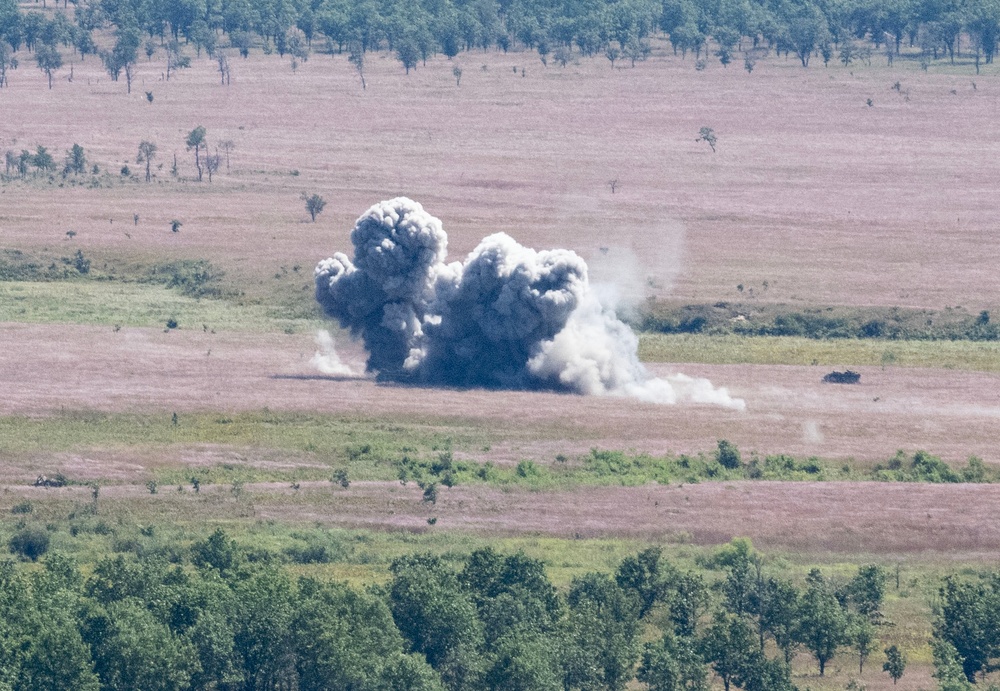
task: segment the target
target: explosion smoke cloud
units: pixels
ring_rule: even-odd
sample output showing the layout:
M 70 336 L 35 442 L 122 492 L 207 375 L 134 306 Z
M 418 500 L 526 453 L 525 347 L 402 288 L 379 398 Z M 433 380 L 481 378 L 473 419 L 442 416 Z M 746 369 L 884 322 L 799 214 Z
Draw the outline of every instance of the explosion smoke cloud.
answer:
M 701 402 L 743 409 L 744 403 L 706 380 L 676 375 L 664 379 L 654 378 L 638 360 L 636 334 L 601 303 L 588 283 L 587 265 L 575 252 L 562 249 L 534 251 L 502 233 L 487 236 L 464 262 L 447 264 L 447 237 L 438 219 L 426 213 L 419 203 L 402 197 L 375 204 L 358 219 L 351 235 L 355 258 L 340 253 L 320 262 L 315 271 L 316 297 L 326 312 L 363 341 L 369 355 L 366 367 L 383 379 L 465 387 L 566 390 L 583 394 L 625 395 L 656 403 Z

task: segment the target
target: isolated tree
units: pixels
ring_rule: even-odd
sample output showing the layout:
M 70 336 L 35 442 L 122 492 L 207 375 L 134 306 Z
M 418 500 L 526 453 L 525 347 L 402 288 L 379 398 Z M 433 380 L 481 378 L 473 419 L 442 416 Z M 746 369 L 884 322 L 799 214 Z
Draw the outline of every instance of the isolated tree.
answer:
M 206 146 L 206 129 L 202 126 L 198 126 L 187 135 L 186 142 L 187 151 L 194 150 L 196 166 L 198 173 L 198 180 L 202 182 L 203 171 L 200 153 L 202 149 Z
M 38 68 L 46 74 L 48 81 L 49 90 L 52 88 L 52 79 L 54 72 L 61 68 L 63 63 L 61 55 L 55 46 L 44 44 L 37 47 L 35 56 Z
M 306 195 L 304 192 L 301 197 L 305 203 L 306 210 L 310 215 L 313 223 L 317 215 L 322 212 L 327 202 L 318 194 Z
M 221 148 L 225 154 L 225 157 L 227 169 L 227 173 L 231 172 L 230 171 L 230 157 L 231 151 L 235 150 L 236 146 L 233 141 L 228 139 L 219 142 L 219 148 Z
M 453 75 L 456 79 L 456 86 L 460 86 L 460 81 L 463 73 L 461 67 L 457 66 L 454 66 L 452 71 Z
M 906 667 L 906 658 L 896 645 L 892 645 L 885 649 L 886 661 L 883 665 L 883 671 L 889 674 L 893 680 L 894 686 L 903 675 Z
M 156 144 L 147 140 L 142 140 L 138 147 L 137 163 L 145 163 L 145 178 L 146 182 L 151 182 L 151 164 L 156 155 L 157 149 Z
M 699 136 L 695 141 L 704 141 L 708 143 L 714 153 L 716 150 L 716 146 L 717 138 L 712 127 L 700 127 Z
M 222 157 L 218 154 L 213 154 L 205 157 L 205 168 L 208 172 L 210 184 L 212 182 L 213 174 L 218 171 L 218 170 L 221 165 Z

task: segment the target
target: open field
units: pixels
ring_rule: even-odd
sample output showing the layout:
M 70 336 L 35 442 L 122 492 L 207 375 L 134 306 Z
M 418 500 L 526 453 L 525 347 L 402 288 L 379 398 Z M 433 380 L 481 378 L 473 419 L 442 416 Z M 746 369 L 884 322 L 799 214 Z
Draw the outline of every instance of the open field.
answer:
M 900 625 L 885 635 L 910 651 L 912 664 L 897 689 L 930 688 L 929 605 L 939 576 L 952 569 L 996 567 L 1000 533 L 993 513 L 1000 485 L 744 481 L 656 484 L 458 484 L 428 504 L 414 482 L 402 485 L 372 457 L 449 453 L 510 471 L 523 460 L 549 468 L 576 463 L 593 448 L 652 454 L 711 454 L 720 438 L 734 442 L 744 454 L 817 456 L 829 467 L 867 468 L 921 448 L 958 467 L 972 456 L 1000 465 L 1000 353 L 995 343 L 642 335 L 640 354 L 654 373 L 704 376 L 747 402 L 744 413 L 706 405 L 656 406 L 625 398 L 411 387 L 319 374 L 312 363 L 317 328 L 334 330 L 342 358 L 360 372 L 366 354 L 319 317 L 310 274 L 316 261 L 348 246 L 353 220 L 374 201 L 405 193 L 442 219 L 456 260 L 490 232 L 505 231 L 530 247 L 570 247 L 589 260 L 594 280 L 614 284 L 626 302 L 656 295 L 680 304 L 735 300 L 817 306 L 999 309 L 1000 78 L 993 64 L 976 78 L 967 64 L 921 72 L 914 63 L 801 69 L 795 59 L 768 57 L 752 73 L 711 62 L 702 72 L 654 42 L 654 57 L 632 69 L 597 59 L 545 68 L 534 53 L 463 53 L 460 88 L 446 59 L 437 56 L 408 75 L 385 53 L 369 57 L 364 91 L 345 56 L 314 55 L 294 71 L 275 55 L 233 59 L 232 85 L 219 86 L 215 63 L 204 57 L 165 83 L 162 62 L 141 63 L 131 96 L 91 57 L 60 72 L 53 90 L 26 59 L 0 94 L 0 152 L 47 146 L 56 157 L 78 142 L 101 175 L 0 183 L 0 248 L 54 257 L 86 255 L 102 279 L 0 281 L 0 511 L 0 538 L 6 540 L 22 518 L 9 513 L 18 502 L 32 501 L 35 521 L 50 527 L 56 545 L 87 562 L 96 554 L 161 549 L 171 538 L 185 545 L 222 525 L 246 543 L 276 549 L 307 540 L 328 540 L 339 556 L 327 565 L 295 565 L 298 573 L 369 583 L 385 579 L 391 557 L 424 549 L 453 556 L 488 543 L 543 559 L 560 587 L 588 569 L 608 570 L 642 545 L 661 544 L 684 566 L 735 536 L 747 536 L 797 579 L 818 563 L 842 576 L 862 562 L 906 563 L 907 576 L 886 610 Z M 205 258 L 225 273 L 223 299 L 186 297 L 175 287 L 105 278 L 123 267 Z M 235 141 L 230 170 L 199 184 L 183 138 L 198 124 L 207 127 L 210 149 L 226 138 Z M 816 690 L 841 689 L 854 672 L 845 652 L 822 681 L 802 654 L 795 664 L 795 683 Z M 142 138 L 159 145 L 152 184 L 116 174 L 125 163 L 142 178 L 134 154 Z M 863 375 L 858 387 L 823 384 L 824 373 L 849 367 Z M 322 193 L 330 205 L 310 224 L 300 194 Z M 37 475 L 60 473 L 78 485 L 49 489 L 29 487 Z M 863 678 L 871 691 L 891 688 L 874 656 Z M 328 479 L 340 467 L 363 479 L 343 489 Z M 702 125 L 715 128 L 718 152 L 695 139 Z
M 863 378 L 858 386 L 825 385 L 820 379 L 829 370 L 818 366 L 659 364 L 650 366 L 658 375 L 676 371 L 707 378 L 747 401 L 747 411 L 738 412 L 707 405 L 659 406 L 619 397 L 582 397 L 568 394 L 440 389 L 379 384 L 371 380 L 320 375 L 309 363 L 316 350 L 312 333 L 272 334 L 129 328 L 7 324 L 1 328 L 7 342 L 19 347 L 0 352 L 0 373 L 7 389 L 0 403 L 0 414 L 37 416 L 65 410 L 87 409 L 140 412 L 250 411 L 263 409 L 363 416 L 402 424 L 423 420 L 488 440 L 491 450 L 484 460 L 516 461 L 524 457 L 548 462 L 558 454 L 582 454 L 593 446 L 658 454 L 709 452 L 718 439 L 729 439 L 745 451 L 883 462 L 898 450 L 924 449 L 956 463 L 974 454 L 989 462 L 999 462 L 996 428 L 1000 413 L 1000 390 L 997 373 L 940 369 L 858 366 Z M 353 345 L 341 353 L 348 363 L 363 363 L 363 352 Z
M 75 64 L 72 83 L 66 70 L 50 92 L 41 73 L 26 66 L 11 75 L 0 130 L 0 149 L 47 147 L 58 156 L 76 141 L 92 160 L 114 174 L 125 162 L 138 174 L 134 160 L 140 139 L 156 141 L 159 151 L 153 184 L 112 181 L 97 190 L 45 182 L 4 185 L 1 217 L 4 245 L 19 247 L 66 243 L 66 231 L 77 231 L 72 247 L 208 257 L 245 280 L 273 274 L 281 265 L 310 265 L 347 245 L 346 235 L 358 214 L 376 200 L 407 193 L 444 221 L 457 257 L 490 232 L 504 230 L 528 245 L 570 247 L 595 260 L 600 246 L 612 249 L 605 276 L 624 263 L 640 265 L 630 272 L 680 301 L 735 299 L 739 283 L 764 300 L 811 304 L 995 307 L 998 303 L 996 213 L 998 83 L 992 69 L 975 78 L 967 65 L 922 73 L 914 63 L 802 69 L 794 59 L 768 58 L 750 75 L 735 66 L 694 70 L 694 61 L 665 56 L 666 44 L 656 43 L 653 59 L 632 69 L 613 69 L 601 58 L 546 69 L 534 53 L 468 53 L 457 59 L 466 76 L 456 88 L 449 61 L 435 57 L 408 75 L 385 53 L 371 58 L 364 92 L 344 56 L 315 55 L 294 73 L 276 55 L 234 60 L 232 85 L 220 86 L 213 62 L 203 57 L 169 82 L 160 81 L 163 62 L 142 63 L 133 94 L 109 80 L 96 59 Z M 198 124 L 206 126 L 210 149 L 224 138 L 235 142 L 230 175 L 221 170 L 212 184 L 175 180 L 169 173 L 174 153 L 182 179 L 196 173 L 183 137 Z M 316 224 L 309 224 L 299 194 L 321 192 L 331 203 Z M 701 126 L 712 126 L 719 137 L 717 154 L 695 139 Z M 178 234 L 168 232 L 173 218 L 185 223 Z M 614 195 L 607 181 L 620 180 Z

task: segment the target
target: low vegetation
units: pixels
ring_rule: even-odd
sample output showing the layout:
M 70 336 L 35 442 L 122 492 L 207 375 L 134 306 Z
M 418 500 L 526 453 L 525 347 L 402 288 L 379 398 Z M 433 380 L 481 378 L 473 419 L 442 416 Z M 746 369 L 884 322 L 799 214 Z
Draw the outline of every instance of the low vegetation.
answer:
M 15 468 L 19 459 L 31 459 L 42 453 L 90 453 L 128 449 L 133 458 L 162 456 L 165 449 L 195 449 L 207 443 L 226 451 L 227 459 L 195 467 L 172 463 L 154 465 L 154 479 L 163 486 L 190 484 L 193 478 L 203 485 L 242 482 L 329 480 L 348 487 L 351 480 L 397 480 L 424 488 L 474 484 L 552 489 L 576 486 L 666 484 L 740 480 L 924 482 L 943 483 L 1000 481 L 1000 471 L 971 456 L 964 466 L 950 465 L 926 451 L 898 452 L 891 458 L 874 464 L 776 455 L 743 454 L 733 443 L 721 439 L 715 449 L 697 454 L 671 454 L 660 456 L 594 448 L 585 454 L 527 458 L 511 463 L 484 460 L 497 433 L 458 421 L 421 421 L 388 423 L 362 418 L 300 413 L 280 413 L 265 411 L 234 414 L 191 413 L 180 415 L 113 414 L 82 411 L 41 418 L 0 417 L 0 451 Z
M 990 312 L 985 310 L 972 312 L 960 306 L 938 310 L 891 307 L 822 307 L 798 308 L 782 304 L 749 302 L 736 303 L 720 302 L 709 305 L 673 305 L 649 302 L 635 320 L 641 330 L 654 333 L 784 337 L 820 339 L 877 339 L 893 341 L 924 340 L 1000 341 L 1000 324 L 992 321 Z

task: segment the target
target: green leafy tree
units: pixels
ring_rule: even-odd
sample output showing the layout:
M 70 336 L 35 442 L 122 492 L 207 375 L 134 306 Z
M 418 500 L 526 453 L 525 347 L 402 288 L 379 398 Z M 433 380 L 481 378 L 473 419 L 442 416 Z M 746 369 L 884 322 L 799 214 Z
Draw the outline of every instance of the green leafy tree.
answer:
M 715 613 L 712 623 L 701 638 L 699 645 L 703 659 L 710 664 L 722 682 L 726 691 L 744 675 L 753 662 L 755 656 L 759 654 L 758 641 L 752 629 L 744 618 L 720 611 Z
M 214 569 L 225 575 L 230 574 L 244 562 L 245 556 L 234 540 L 228 536 L 224 530 L 218 528 L 205 540 L 195 542 L 191 548 L 192 561 L 197 567 Z
M 847 614 L 835 596 L 827 582 L 818 569 L 813 569 L 807 578 L 807 588 L 800 603 L 796 637 L 813 655 L 818 661 L 820 676 L 824 675 L 827 663 L 833 658 L 839 648 L 849 642 L 848 619 Z
M 265 568 L 237 579 L 235 573 L 229 577 L 235 581 L 233 588 L 236 605 L 234 621 L 234 651 L 239 657 L 244 677 L 243 687 L 249 689 L 272 688 L 290 688 L 296 675 L 292 625 L 296 611 L 297 588 L 285 572 L 271 568 Z
M 649 548 L 633 556 L 626 557 L 619 566 L 615 575 L 615 580 L 621 588 L 635 597 L 638 604 L 638 615 L 641 620 L 648 615 L 655 605 L 667 599 L 671 591 L 671 581 L 677 577 L 676 570 L 662 558 L 662 550 L 658 548 Z
M 766 577 L 755 592 L 754 610 L 757 616 L 759 632 L 762 642 L 765 635 L 769 635 L 783 654 L 786 664 L 790 664 L 794 654 L 797 642 L 795 637 L 800 598 L 798 590 L 790 582 L 772 577 Z
M 84 625 L 102 687 L 159 690 L 165 691 L 186 687 L 198 668 L 197 655 L 191 643 L 172 632 L 146 608 L 141 600 L 129 597 L 109 604 L 105 610 L 93 610 L 85 620 Z
M 409 37 L 404 37 L 396 46 L 396 53 L 397 57 L 404 67 L 407 75 L 411 69 L 415 68 L 418 62 L 420 55 L 419 47 L 416 41 Z
M 442 689 L 440 680 L 426 662 L 408 658 L 404 653 L 404 640 L 394 625 L 391 612 L 384 602 L 371 596 L 357 593 L 345 585 L 308 582 L 302 582 L 301 591 L 308 594 L 297 606 L 297 613 L 292 625 L 299 687 L 303 691 L 330 689 L 352 689 L 358 691 L 390 689 L 400 684 L 399 675 L 394 670 L 401 666 L 409 667 L 407 688 Z
M 8 85 L 7 70 L 13 66 L 13 49 L 7 41 L 0 37 L 0 90 Z
M 319 194 L 306 195 L 304 192 L 301 197 L 305 204 L 305 208 L 310 215 L 312 222 L 315 222 L 316 216 L 325 208 L 326 202 Z
M 56 167 L 55 163 L 51 155 L 44 146 L 39 145 L 36 149 L 36 151 L 31 160 L 32 165 L 42 173 L 54 170 Z
M 859 675 L 863 674 L 864 665 L 878 641 L 877 635 L 875 627 L 870 620 L 863 616 L 857 615 L 851 615 L 850 619 L 849 630 L 850 641 L 858 655 L 859 669 Z
M 886 660 L 883 664 L 883 669 L 893 680 L 894 687 L 905 671 L 906 663 L 906 658 L 896 645 L 892 645 L 883 650 L 886 656 Z M 938 660 L 938 650 L 935 648 L 935 660 Z M 956 671 L 960 674 L 960 667 Z M 950 676 L 957 676 L 953 674 Z M 964 675 L 962 679 L 964 682 Z
M 881 607 L 884 597 L 888 575 L 884 568 L 877 565 L 865 565 L 858 568 L 858 572 L 852 579 L 847 587 L 850 601 L 856 608 L 858 612 L 872 621 L 879 621 L 882 617 Z
M 19 531 L 12 536 L 9 543 L 10 551 L 23 558 L 35 561 L 49 550 L 50 536 L 44 529 L 36 527 L 28 527 Z
M 566 651 L 562 657 L 565 670 L 564 683 L 568 688 L 600 688 L 615 691 L 623 688 L 633 676 L 633 668 L 640 654 L 638 642 L 639 627 L 638 612 L 635 601 L 613 580 L 602 574 L 591 573 L 573 580 L 567 598 L 569 612 L 566 622 Z
M 36 61 L 39 69 L 46 74 L 48 81 L 48 88 L 52 89 L 53 74 L 63 66 L 62 56 L 54 45 L 43 44 L 38 47 L 35 53 Z
M 136 162 L 140 164 L 145 164 L 145 178 L 146 182 L 151 182 L 151 165 L 156 155 L 157 147 L 155 143 L 147 140 L 142 140 L 138 147 L 138 153 Z
M 658 641 L 645 644 L 640 666 L 637 673 L 637 679 L 647 685 L 650 691 L 705 691 L 709 689 L 707 669 L 704 661 L 697 651 L 694 641 L 689 638 L 677 638 L 668 632 Z
M 972 681 L 967 678 L 962 659 L 958 651 L 948 641 L 936 638 L 931 640 L 934 666 L 935 670 L 932 676 L 938 680 L 938 691 L 972 691 L 975 687 Z
M 70 150 L 66 154 L 66 160 L 64 173 L 83 174 L 87 171 L 87 162 L 84 149 L 78 144 L 74 144 Z
M 934 627 L 935 637 L 946 642 L 956 650 L 966 677 L 970 682 L 974 681 L 976 674 L 989 668 L 1000 653 L 1000 601 L 997 594 L 996 583 L 979 580 L 967 580 L 949 575 L 940 591 L 940 616 Z
M 198 180 L 202 182 L 203 174 L 203 170 L 200 152 L 206 147 L 206 129 L 202 126 L 198 126 L 187 135 L 186 143 L 187 150 L 193 150 L 195 154 L 195 160 L 198 173 Z
M 473 603 L 463 590 L 455 573 L 444 565 L 440 558 L 430 555 L 414 555 L 395 559 L 390 568 L 392 579 L 389 588 L 389 604 L 396 626 L 406 640 L 411 651 L 423 654 L 432 667 L 441 671 L 447 667 L 447 674 L 457 678 L 475 677 L 476 652 L 482 647 L 483 631 Z
M 727 440 L 718 440 L 716 455 L 717 462 L 725 468 L 731 470 L 740 468 L 742 464 L 740 453 L 736 446 Z M 704 127 L 700 130 L 699 141 L 703 140 L 708 143 L 714 152 L 717 139 L 715 134 L 712 128 Z

